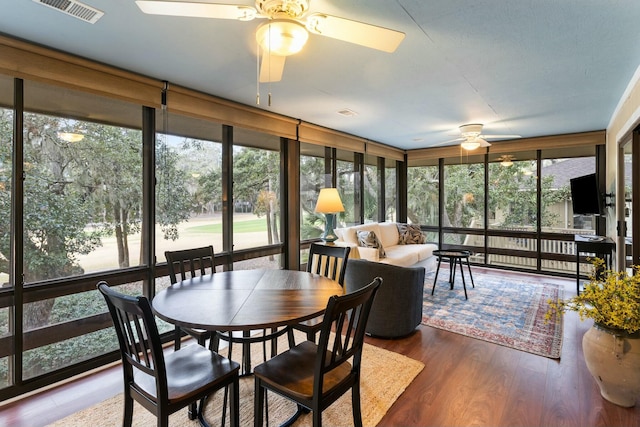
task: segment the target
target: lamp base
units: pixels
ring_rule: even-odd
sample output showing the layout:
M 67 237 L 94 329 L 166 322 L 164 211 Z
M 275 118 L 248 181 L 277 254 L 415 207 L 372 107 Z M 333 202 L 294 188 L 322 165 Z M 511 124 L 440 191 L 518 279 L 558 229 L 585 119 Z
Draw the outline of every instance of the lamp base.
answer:
M 339 238 L 335 234 L 334 229 L 335 219 L 336 215 L 331 213 L 326 213 L 325 216 L 326 219 L 324 232 L 321 238 L 324 242 L 330 243 L 335 241 Z

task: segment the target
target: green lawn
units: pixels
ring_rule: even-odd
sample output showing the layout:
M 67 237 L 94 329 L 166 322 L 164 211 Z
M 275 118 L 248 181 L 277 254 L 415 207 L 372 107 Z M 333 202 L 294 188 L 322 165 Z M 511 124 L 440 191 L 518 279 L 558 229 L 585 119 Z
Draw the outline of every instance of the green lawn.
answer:
M 234 233 L 242 233 L 266 231 L 267 227 L 266 218 L 260 218 L 262 219 L 257 219 L 245 221 L 235 222 L 233 228 Z M 212 224 L 193 227 L 188 228 L 188 232 L 209 233 L 222 233 L 222 224 L 218 223 L 219 224 Z

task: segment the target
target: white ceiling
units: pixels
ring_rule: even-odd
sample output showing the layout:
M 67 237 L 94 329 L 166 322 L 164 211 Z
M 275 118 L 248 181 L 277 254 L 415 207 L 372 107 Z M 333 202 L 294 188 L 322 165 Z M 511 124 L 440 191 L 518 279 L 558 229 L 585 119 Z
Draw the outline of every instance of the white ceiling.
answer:
M 605 129 L 626 87 L 640 63 L 640 2 L 633 0 L 310 0 L 310 12 L 321 12 L 402 31 L 407 35 L 395 53 L 387 53 L 312 34 L 302 53 L 287 58 L 282 82 L 260 85 L 261 105 L 257 107 L 404 149 L 429 147 L 457 137 L 457 126 L 467 123 L 483 123 L 486 134 L 514 134 L 530 137 Z M 82 0 L 106 14 L 94 25 L 28 0 L 1 0 L 0 31 L 5 34 L 255 107 L 257 59 L 254 31 L 260 22 L 144 15 L 132 0 Z M 347 108 L 359 114 L 346 118 L 336 112 Z M 226 3 L 252 5 L 252 0 L 222 0 Z M 267 93 L 272 92 L 272 106 L 266 106 Z

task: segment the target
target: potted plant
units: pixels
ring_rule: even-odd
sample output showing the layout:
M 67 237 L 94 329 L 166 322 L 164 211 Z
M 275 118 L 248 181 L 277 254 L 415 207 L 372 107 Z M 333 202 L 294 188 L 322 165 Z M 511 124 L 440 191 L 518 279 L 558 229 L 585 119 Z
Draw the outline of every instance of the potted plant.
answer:
M 593 319 L 593 325 L 584 335 L 582 344 L 586 365 L 592 375 L 599 385 L 601 394 L 606 400 L 624 407 L 631 407 L 635 405 L 640 392 L 640 270 L 634 266 L 634 274 L 630 275 L 625 271 L 618 272 L 606 268 L 603 260 L 599 258 L 589 259 L 594 268 L 584 289 L 580 294 L 568 299 L 557 302 L 548 301 L 551 308 L 547 315 L 548 319 L 556 312 L 561 314 L 567 311 L 576 311 L 582 320 Z

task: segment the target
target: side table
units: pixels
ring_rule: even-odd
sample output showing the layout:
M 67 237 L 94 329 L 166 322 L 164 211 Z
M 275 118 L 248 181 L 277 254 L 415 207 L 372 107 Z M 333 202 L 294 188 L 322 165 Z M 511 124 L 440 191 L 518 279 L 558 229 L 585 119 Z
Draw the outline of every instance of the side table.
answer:
M 454 285 L 456 269 L 458 264 L 460 267 L 460 271 L 462 278 L 465 299 L 468 299 L 465 279 L 463 269 L 463 260 L 465 260 L 473 288 L 475 287 L 472 274 L 470 267 L 469 258 L 472 252 L 464 250 L 435 250 L 432 254 L 438 257 L 438 264 L 432 290 L 432 294 L 433 296 L 438 276 L 441 263 L 443 258 L 448 259 L 450 267 L 449 276 L 450 289 L 453 289 Z
M 575 235 L 574 239 L 576 250 L 576 275 L 577 295 L 580 294 L 580 257 L 581 253 L 588 253 L 600 258 L 605 262 L 605 268 L 609 269 L 612 265 L 612 253 L 615 248 L 615 243 L 611 238 L 599 236 L 589 236 Z

